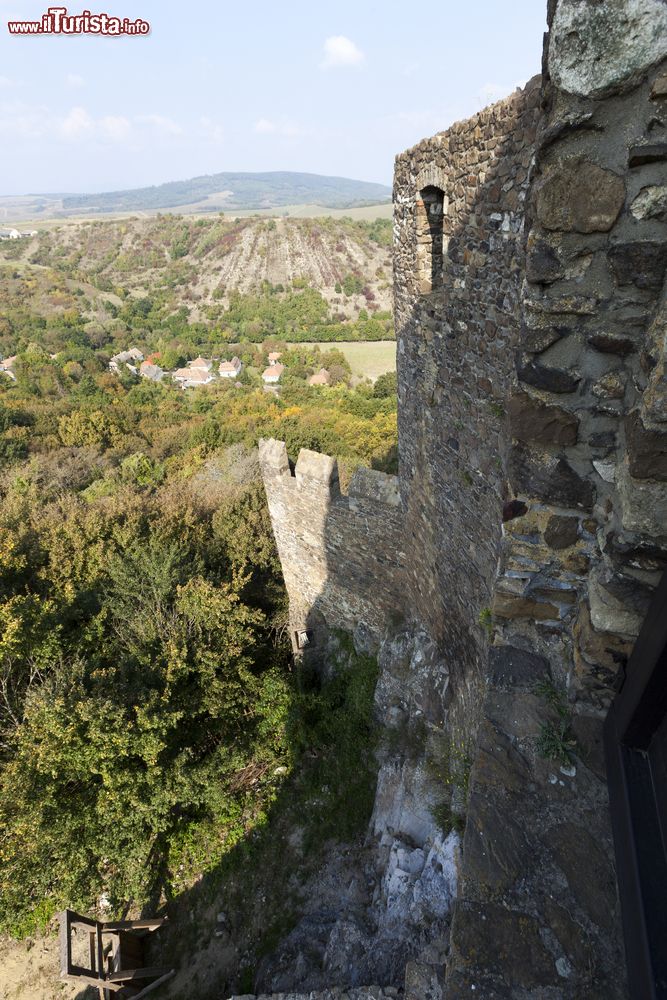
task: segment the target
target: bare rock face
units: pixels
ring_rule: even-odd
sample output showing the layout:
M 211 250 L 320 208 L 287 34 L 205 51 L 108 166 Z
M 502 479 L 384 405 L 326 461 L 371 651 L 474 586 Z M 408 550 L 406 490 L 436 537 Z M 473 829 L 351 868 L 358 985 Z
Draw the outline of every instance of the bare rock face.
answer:
M 555 85 L 570 93 L 585 97 L 596 97 L 636 82 L 646 70 L 667 54 L 667 7 L 662 0 L 607 0 L 603 3 L 583 3 L 579 0 L 559 0 L 552 27 L 548 64 L 550 75 Z
M 557 231 L 587 233 L 608 231 L 612 228 L 623 206 L 625 198 L 625 183 L 617 174 L 602 168 L 585 158 L 576 158 L 546 172 L 537 192 L 537 217 L 545 229 Z

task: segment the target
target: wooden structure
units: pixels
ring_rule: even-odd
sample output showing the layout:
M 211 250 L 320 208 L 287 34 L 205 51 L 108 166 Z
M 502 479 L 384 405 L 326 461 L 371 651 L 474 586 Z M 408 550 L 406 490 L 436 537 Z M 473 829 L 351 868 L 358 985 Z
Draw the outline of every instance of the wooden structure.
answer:
M 60 931 L 61 978 L 69 977 L 98 988 L 100 1000 L 137 1000 L 148 995 L 174 975 L 175 970 L 144 966 L 146 937 L 165 923 L 167 918 L 126 921 L 99 921 L 78 914 L 68 909 L 59 914 Z M 88 936 L 88 950 L 83 946 L 75 949 L 73 934 L 77 930 Z M 82 957 L 87 954 L 86 965 Z

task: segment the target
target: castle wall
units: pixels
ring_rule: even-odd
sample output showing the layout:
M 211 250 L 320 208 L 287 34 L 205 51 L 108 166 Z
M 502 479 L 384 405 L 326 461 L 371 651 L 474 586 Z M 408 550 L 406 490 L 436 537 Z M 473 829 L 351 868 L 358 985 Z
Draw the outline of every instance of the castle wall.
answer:
M 493 606 L 495 630 L 487 688 L 471 777 L 460 892 L 454 911 L 445 995 L 450 1000 L 471 996 L 472 989 L 485 996 L 627 997 L 627 988 L 602 742 L 603 719 L 625 669 L 653 592 L 667 564 L 667 422 L 665 364 L 667 237 L 667 7 L 659 0 L 611 0 L 603 5 L 560 0 L 549 4 L 550 33 L 545 44 L 541 120 L 526 207 L 526 263 L 521 332 L 508 407 L 508 475 L 513 501 L 506 524 Z M 538 682 L 565 690 L 564 713 L 572 755 L 568 764 L 546 757 L 539 741 L 564 724 Z
M 520 327 L 520 296 L 524 265 L 524 205 L 539 113 L 539 82 L 536 78 L 522 91 L 408 150 L 396 158 L 394 185 L 394 278 L 399 390 L 399 467 L 410 553 L 408 582 L 412 603 L 447 656 L 460 723 L 469 727 L 478 713 L 488 638 L 479 621 L 482 611 L 490 608 L 499 552 L 503 502 L 507 498 L 504 470 L 504 417 Z M 434 189 L 442 191 L 442 248 L 433 253 L 431 202 Z
M 274 532 L 290 602 L 290 619 L 293 643 L 298 630 L 312 631 L 315 644 L 323 627 L 344 629 L 352 633 L 359 628 L 378 639 L 390 617 L 404 614 L 406 610 L 402 582 L 406 560 L 405 539 L 396 477 L 368 469 L 359 469 L 352 477 L 348 495 L 341 495 L 336 461 L 331 458 L 302 448 L 293 475 L 283 441 L 260 441 L 260 461 Z

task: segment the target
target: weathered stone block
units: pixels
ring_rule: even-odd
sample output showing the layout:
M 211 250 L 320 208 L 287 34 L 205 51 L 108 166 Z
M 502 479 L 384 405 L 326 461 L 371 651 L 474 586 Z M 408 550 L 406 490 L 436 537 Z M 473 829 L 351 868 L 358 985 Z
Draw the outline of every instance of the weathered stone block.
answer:
M 629 168 L 633 168 L 652 163 L 667 161 L 667 143 L 657 143 L 655 144 L 644 144 L 632 147 L 629 153 Z
M 495 592 L 493 603 L 493 614 L 499 618 L 512 619 L 519 619 L 526 618 L 538 621 L 551 621 L 559 619 L 559 609 L 553 604 L 541 601 L 536 598 L 502 592 Z
M 605 332 L 591 334 L 587 339 L 588 343 L 597 350 L 603 353 L 609 353 L 624 357 L 636 351 L 637 346 L 632 338 L 626 336 Z
M 578 419 L 574 414 L 558 406 L 548 406 L 524 393 L 517 393 L 510 400 L 508 408 L 512 436 L 519 440 L 532 441 L 564 447 L 576 445 L 579 424 Z
M 657 290 L 661 288 L 667 268 L 667 256 L 664 243 L 656 241 L 636 241 L 631 243 L 617 244 L 611 247 L 609 251 L 609 259 L 616 281 L 621 285 L 633 284 L 639 288 Z
M 643 188 L 632 202 L 630 207 L 631 213 L 637 220 L 652 219 L 667 220 L 667 185 L 654 185 Z
M 649 481 L 631 477 L 627 464 L 618 466 L 616 479 L 621 507 L 622 523 L 626 530 L 663 538 L 667 537 L 667 491 L 661 482 Z
M 512 646 L 492 646 L 489 652 L 490 683 L 495 687 L 513 689 L 523 688 L 532 690 L 538 681 L 549 679 L 549 664 L 545 658 L 537 654 Z
M 548 169 L 536 188 L 536 208 L 538 220 L 546 229 L 558 231 L 588 233 L 608 231 L 612 228 L 623 206 L 625 198 L 625 181 L 613 172 L 600 167 L 588 160 L 577 158 Z
M 526 276 L 530 282 L 546 284 L 553 282 L 564 276 L 564 268 L 554 247 L 542 239 L 529 238 L 526 259 Z
M 512 448 L 510 459 L 510 478 L 516 492 L 524 495 L 540 497 L 559 506 L 592 510 L 595 493 L 592 483 L 578 475 L 565 459 L 539 453 L 522 445 L 517 445 Z
M 581 378 L 578 374 L 560 369 L 552 368 L 532 362 L 520 365 L 517 369 L 518 378 L 525 383 L 539 389 L 555 393 L 564 394 L 575 392 Z
M 591 391 L 593 395 L 601 399 L 623 399 L 625 392 L 625 377 L 621 373 L 615 372 L 608 372 L 595 382 L 591 387 Z
M 548 69 L 555 86 L 576 95 L 587 97 L 597 97 L 634 84 L 655 63 L 665 56 L 664 38 L 667 34 L 667 10 L 662 0 L 607 0 L 603 3 L 582 3 L 577 0 L 560 0 L 555 10 L 548 56 Z
M 613 676 L 624 667 L 632 650 L 633 642 L 614 633 L 597 631 L 592 627 L 589 605 L 585 601 L 580 607 L 579 615 L 573 630 L 575 641 L 581 654 L 588 664 L 602 665 Z
M 577 542 L 578 537 L 579 519 L 571 517 L 554 515 L 550 517 L 545 530 L 544 536 L 547 543 L 551 548 L 558 550 L 570 547 Z
M 295 472 L 297 482 L 303 482 L 309 480 L 323 485 L 330 486 L 338 483 L 338 469 L 336 460 L 332 457 L 305 449 L 301 449 L 296 465 Z
M 629 460 L 629 470 L 632 477 L 636 479 L 653 479 L 663 482 L 667 480 L 667 432 L 654 430 L 644 426 L 638 411 L 634 411 L 626 419 L 625 424 L 626 438 Z
M 290 469 L 286 446 L 284 442 L 273 439 L 260 439 L 258 444 L 260 464 L 264 475 L 279 474 L 277 475 L 290 474 Z

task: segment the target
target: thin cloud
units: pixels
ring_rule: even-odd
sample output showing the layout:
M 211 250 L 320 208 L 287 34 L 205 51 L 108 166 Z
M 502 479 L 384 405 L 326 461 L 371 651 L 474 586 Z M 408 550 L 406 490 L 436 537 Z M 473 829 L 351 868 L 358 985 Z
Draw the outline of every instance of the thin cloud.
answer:
M 342 35 L 328 37 L 324 44 L 324 58 L 320 65 L 321 69 L 329 69 L 361 65 L 365 58 L 364 54 L 352 40 Z
M 60 135 L 66 139 L 78 139 L 85 135 L 89 135 L 94 130 L 95 124 L 93 119 L 87 111 L 82 107 L 73 107 L 65 119 L 60 122 L 59 129 Z
M 128 138 L 131 132 L 132 127 L 130 121 L 123 116 L 104 116 L 99 123 L 99 128 L 103 137 L 115 142 L 121 142 Z
M 134 120 L 141 125 L 148 125 L 161 135 L 170 136 L 181 135 L 183 131 L 181 126 L 168 117 L 157 114 L 150 114 L 138 116 Z
M 297 126 L 288 121 L 275 121 L 261 117 L 254 125 L 254 130 L 257 134 L 270 135 L 277 135 L 291 137 L 299 135 L 301 131 Z
M 85 81 L 83 77 L 78 74 L 74 73 L 68 73 L 65 78 L 67 86 L 73 89 L 79 89 L 85 85 Z
M 198 120 L 203 137 L 214 145 L 222 145 L 225 136 L 223 126 L 207 116 L 203 116 Z

